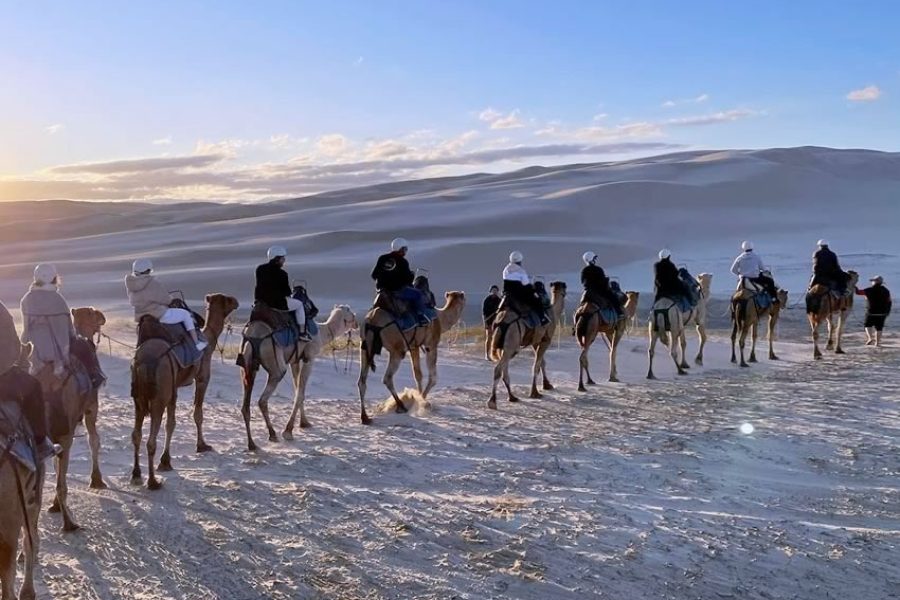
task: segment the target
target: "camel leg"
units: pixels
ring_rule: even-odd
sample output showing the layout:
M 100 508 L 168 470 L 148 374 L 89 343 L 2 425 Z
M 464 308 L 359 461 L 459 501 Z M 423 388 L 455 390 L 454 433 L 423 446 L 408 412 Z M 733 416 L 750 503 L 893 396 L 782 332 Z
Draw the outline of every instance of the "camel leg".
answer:
M 541 364 L 541 372 L 543 376 L 542 386 L 544 391 L 550 391 L 555 389 L 553 385 L 549 381 L 546 371 L 546 361 L 545 357 L 542 357 Z
M 686 350 L 686 336 L 685 331 L 683 328 L 677 336 L 674 331 L 669 333 L 670 339 L 670 353 L 677 370 L 677 375 L 687 375 L 685 368 L 687 365 L 684 359 Z M 679 362 L 678 353 L 678 348 L 681 347 L 681 359 Z
M 494 365 L 493 374 L 492 392 L 488 404 L 488 408 L 493 409 L 497 408 L 496 400 L 498 383 L 502 378 L 503 374 L 503 368 L 506 358 L 505 356 L 501 356 L 500 360 Z
M 811 317 L 810 322 L 814 348 L 814 359 L 822 359 L 822 354 L 820 350 L 818 345 L 819 335 L 819 323 Z
M 148 458 L 148 480 L 147 485 L 149 490 L 155 490 L 161 488 L 162 484 L 161 480 L 157 479 L 155 471 L 155 465 L 154 461 L 157 448 L 158 435 L 162 424 L 163 411 L 165 410 L 165 404 L 160 403 L 151 405 L 151 412 L 150 416 L 151 420 L 150 429 L 146 446 Z
M 584 375 L 588 367 L 588 352 L 589 346 L 585 345 L 582 349 L 579 358 L 579 376 L 578 391 L 583 392 L 587 391 L 584 382 Z
M 767 326 L 767 337 L 769 353 L 769 360 L 779 360 L 774 351 L 774 336 L 775 332 L 776 320 L 774 316 L 770 315 Z
M 829 313 L 826 320 L 828 335 L 826 346 L 826 350 L 832 350 L 834 347 L 834 339 L 835 327 L 832 313 Z
M 248 444 L 248 449 L 253 452 L 258 448 L 253 440 L 250 425 L 251 414 L 250 405 L 255 379 L 258 372 L 255 368 L 244 367 L 241 371 L 242 375 L 243 391 L 243 395 L 241 411 L 245 426 Z M 245 365 L 250 365 L 245 355 Z
M 485 358 L 487 361 L 491 361 L 491 332 L 489 328 L 486 331 L 484 347 L 485 354 Z
M 367 414 L 365 402 L 365 395 L 367 387 L 367 378 L 370 367 L 368 354 L 365 348 L 360 348 L 360 371 L 357 384 L 360 402 L 360 416 L 362 424 L 369 425 L 372 423 L 371 419 Z
M 262 392 L 258 401 L 258 405 L 261 412 L 268 432 L 270 442 L 278 442 L 277 434 L 272 425 L 268 409 L 268 400 L 274 392 L 284 375 L 284 371 L 280 372 L 277 376 L 272 373 L 267 371 L 267 380 L 266 385 Z
M 738 334 L 738 323 L 737 318 L 735 314 L 732 315 L 733 322 L 731 336 L 731 362 L 735 364 L 737 363 L 736 351 L 736 347 Z
M 423 384 L 423 375 L 421 365 L 421 355 L 419 347 L 410 348 L 410 360 L 412 368 L 414 380 L 416 384 L 416 388 L 421 395 L 424 391 Z
M 16 555 L 18 536 L 9 535 L 9 539 L 0 545 L 0 593 L 2 593 L 2 600 L 14 600 L 15 596 L 16 564 Z M 26 551 L 26 562 L 27 560 L 27 549 Z
M 758 362 L 756 356 L 755 352 L 758 339 L 758 322 L 757 318 L 754 318 L 751 325 L 751 347 L 750 356 L 748 362 L 753 363 Z
M 541 370 L 541 365 L 543 358 L 543 352 L 542 345 L 534 349 L 535 355 L 532 368 L 532 385 L 529 397 L 533 399 L 539 399 L 544 397 L 538 390 L 537 385 L 537 380 Z
M 205 441 L 203 433 L 204 409 L 205 396 L 209 383 L 209 375 L 205 375 L 200 374 L 195 381 L 193 412 L 193 417 L 195 424 L 197 435 L 196 453 L 210 452 L 213 448 Z
M 93 401 L 89 403 L 86 409 L 84 419 L 91 455 L 91 473 L 90 488 L 95 489 L 106 489 L 107 487 L 103 480 L 99 464 L 99 453 L 101 445 L 100 438 L 97 427 L 98 409 L 98 401 L 95 394 Z
M 846 311 L 841 311 L 838 316 L 837 329 L 836 333 L 835 346 L 835 354 L 845 354 L 841 344 L 844 327 L 846 320 Z
M 743 322 L 741 325 L 741 333 L 739 342 L 740 352 L 740 366 L 745 368 L 750 366 L 745 359 L 746 340 L 749 332 L 749 328 L 747 322 Z
M 295 394 L 292 412 L 283 432 L 284 439 L 289 440 L 293 440 L 293 431 L 298 413 L 300 418 L 299 426 L 302 428 L 307 428 L 311 426 L 306 416 L 305 409 L 305 389 L 308 382 L 312 370 L 313 360 L 306 361 L 292 364 L 292 371 L 295 390 Z
M 388 363 L 382 383 L 386 386 L 395 402 L 395 413 L 405 413 L 409 412 L 397 393 L 394 384 L 394 375 L 399 368 L 402 362 L 402 357 L 398 355 L 390 354 Z
M 617 328 L 612 334 L 608 334 L 607 337 L 610 345 L 609 364 L 609 382 L 619 382 L 617 374 L 617 348 L 622 338 L 625 334 L 624 329 Z
M 28 517 L 23 524 L 24 530 L 23 540 L 24 568 L 22 585 L 19 594 L 20 600 L 34 600 L 36 596 L 34 585 L 34 572 L 39 550 L 39 534 L 38 523 L 41 498 L 42 494 L 38 493 L 34 506 L 26 510 Z M 12 565 L 12 576 L 9 580 L 10 588 L 14 586 L 15 576 L 15 570 L 14 553 L 10 551 L 10 561 Z M 7 598 L 5 588 L 3 598 Z M 43 483 L 43 477 L 40 482 Z M 4 577 L 4 585 L 6 580 Z
M 687 369 L 691 368 L 686 359 L 687 339 L 686 334 L 687 336 L 686 329 L 682 329 L 681 333 L 678 337 L 678 341 L 680 349 L 680 359 L 679 364 L 681 369 Z
M 707 340 L 707 332 L 706 328 L 705 323 L 698 323 L 696 327 L 698 332 L 699 340 L 699 347 L 698 352 L 695 358 L 695 364 L 699 366 L 703 366 L 704 351 Z
M 72 439 L 70 438 L 62 444 L 63 448 L 62 452 L 56 457 L 55 462 L 57 478 L 56 487 L 56 498 L 55 502 L 58 506 L 63 518 L 63 531 L 68 532 L 76 531 L 81 527 L 74 521 L 68 508 L 67 501 L 68 488 L 67 483 L 67 475 L 69 464 L 71 451 Z
M 514 403 L 519 402 L 520 398 L 515 395 L 512 390 L 511 386 L 511 382 L 509 372 L 509 364 L 512 357 L 503 365 L 502 376 L 503 382 L 507 391 L 508 395 L 508 401 Z
M 138 401 L 135 399 L 135 422 L 132 434 L 132 441 L 134 449 L 134 460 L 131 480 L 133 484 L 142 484 L 142 477 L 140 465 L 140 447 L 142 439 L 142 428 L 145 415 L 144 411 L 138 406 Z
M 649 329 L 648 358 L 649 367 L 648 368 L 647 379 L 657 379 L 653 372 L 653 362 L 658 335 L 654 330 L 654 324 L 650 322 Z
M 427 382 L 423 394 L 423 398 L 426 398 L 431 391 L 436 385 L 437 381 L 437 345 L 426 352 L 425 359 L 427 374 Z
M 163 472 L 172 470 L 170 448 L 173 437 L 176 424 L 176 397 L 173 397 L 166 409 L 165 439 L 164 446 L 164 450 L 161 456 L 157 470 Z

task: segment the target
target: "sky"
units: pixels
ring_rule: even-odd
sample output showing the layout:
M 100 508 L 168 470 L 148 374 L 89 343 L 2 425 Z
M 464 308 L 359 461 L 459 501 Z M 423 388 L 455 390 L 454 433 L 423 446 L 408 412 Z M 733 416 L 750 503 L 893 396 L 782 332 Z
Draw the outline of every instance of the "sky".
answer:
M 613 160 L 682 150 L 814 145 L 900 151 L 900 2 L 790 1 L 532 1 L 482 0 L 274 1 L 34 2 L 0 1 L 0 200 L 50 199 L 259 201 L 399 180 L 550 165 Z

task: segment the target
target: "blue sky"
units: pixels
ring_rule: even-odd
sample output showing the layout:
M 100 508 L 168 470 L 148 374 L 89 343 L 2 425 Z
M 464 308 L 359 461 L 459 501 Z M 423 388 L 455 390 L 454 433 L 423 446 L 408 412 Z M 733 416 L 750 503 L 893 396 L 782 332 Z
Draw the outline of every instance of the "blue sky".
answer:
M 900 3 L 894 2 L 521 2 L 504 1 L 166 2 L 0 2 L 0 69 L 6 82 L 0 103 L 0 200 L 63 197 L 82 199 L 186 199 L 246 200 L 301 195 L 321 190 L 416 177 L 620 158 L 684 148 L 749 148 L 806 144 L 898 150 L 900 135 Z

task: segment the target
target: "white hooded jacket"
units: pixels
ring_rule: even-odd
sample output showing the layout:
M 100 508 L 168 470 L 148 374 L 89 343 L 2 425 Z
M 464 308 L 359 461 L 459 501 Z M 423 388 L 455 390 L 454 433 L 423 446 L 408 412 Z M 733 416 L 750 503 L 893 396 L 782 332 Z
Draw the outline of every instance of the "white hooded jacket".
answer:
M 736 258 L 731 268 L 731 272 L 738 277 L 757 278 L 766 269 L 761 258 L 751 250 L 744 252 Z
M 503 280 L 510 281 L 517 281 L 525 285 L 530 285 L 530 279 L 524 268 L 519 264 L 513 263 L 509 263 L 504 269 L 502 274 Z

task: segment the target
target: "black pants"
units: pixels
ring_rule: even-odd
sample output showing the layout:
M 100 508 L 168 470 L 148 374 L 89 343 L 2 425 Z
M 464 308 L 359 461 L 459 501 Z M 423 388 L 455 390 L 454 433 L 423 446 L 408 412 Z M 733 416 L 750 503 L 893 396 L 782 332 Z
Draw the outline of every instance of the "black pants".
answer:
M 0 401 L 12 401 L 17 403 L 31 428 L 37 443 L 42 443 L 47 435 L 47 422 L 45 404 L 42 391 L 39 383 L 36 379 L 17 367 L 13 367 L 5 373 L 0 376 Z
M 602 305 L 602 301 L 605 301 L 607 305 L 621 315 L 623 312 L 621 297 L 610 289 L 603 290 L 601 289 L 592 289 L 590 290 L 585 290 L 583 299 Z
M 879 332 L 883 331 L 884 326 L 887 315 L 873 315 L 867 314 L 865 317 L 864 327 L 868 328 L 871 327 L 875 328 Z
M 760 275 L 755 278 L 748 278 L 751 282 L 760 286 L 775 300 L 777 300 L 777 289 L 773 278 L 765 275 Z

